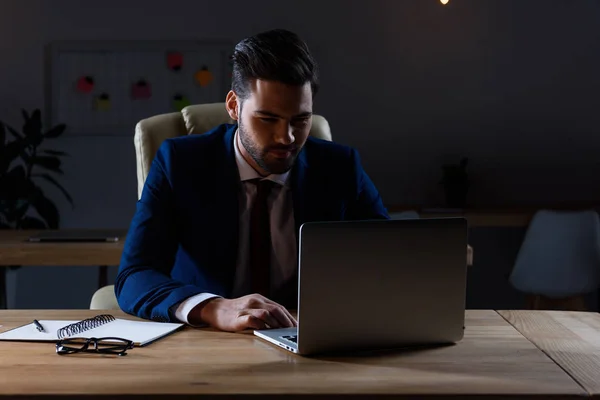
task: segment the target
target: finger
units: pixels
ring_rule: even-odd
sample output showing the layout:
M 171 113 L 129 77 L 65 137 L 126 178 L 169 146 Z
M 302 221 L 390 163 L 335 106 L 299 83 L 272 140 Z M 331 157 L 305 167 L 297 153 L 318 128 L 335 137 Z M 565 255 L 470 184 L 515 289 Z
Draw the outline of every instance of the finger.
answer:
M 262 320 L 250 314 L 239 317 L 240 323 L 237 330 L 251 329 L 258 330 L 267 329 L 266 323 Z
M 286 307 L 279 305 L 281 306 L 279 306 L 282 311 L 292 323 L 291 327 L 292 326 L 295 327 L 297 326 L 297 322 L 295 318 L 293 316 L 287 309 Z
M 279 306 L 275 306 L 269 305 L 268 309 L 273 317 L 280 323 L 281 327 L 294 327 L 294 320 L 286 312 L 285 308 Z
M 269 299 L 263 295 L 257 294 L 252 295 L 248 296 L 246 307 L 250 309 L 267 309 L 272 312 L 276 309 L 278 309 L 281 311 L 277 311 L 277 315 L 273 315 L 279 322 L 282 327 L 297 327 L 297 322 L 291 314 L 285 307 L 274 301 Z M 280 316 L 283 314 L 284 317 Z
M 261 309 L 249 309 L 244 312 L 266 323 L 270 328 L 280 328 L 281 326 L 277 319 L 271 314 L 269 310 L 263 308 Z
M 288 317 L 292 320 L 293 326 L 293 327 L 297 327 L 298 323 L 296 318 L 294 318 L 294 317 L 288 310 L 284 308 Z
M 278 303 L 267 298 L 259 295 L 263 299 L 265 303 L 276 306 L 281 309 L 284 314 L 292 321 L 292 326 L 296 327 L 297 325 L 297 321 L 287 309 L 287 308 Z

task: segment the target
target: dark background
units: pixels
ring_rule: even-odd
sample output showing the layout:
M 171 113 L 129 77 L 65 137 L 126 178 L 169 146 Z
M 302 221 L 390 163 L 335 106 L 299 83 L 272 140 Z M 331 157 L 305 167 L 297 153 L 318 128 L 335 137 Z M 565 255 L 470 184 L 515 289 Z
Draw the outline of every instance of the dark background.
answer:
M 436 204 L 441 201 L 441 164 L 469 156 L 473 188 L 468 201 L 475 206 L 545 205 L 565 201 L 596 201 L 600 196 L 598 152 L 600 117 L 600 0 L 451 0 L 445 7 L 436 0 L 305 1 L 212 1 L 106 0 L 99 2 L 68 0 L 1 0 L 0 15 L 0 120 L 21 126 L 20 109 L 44 108 L 44 47 L 54 40 L 229 40 L 233 44 L 245 36 L 278 26 L 296 31 L 309 43 L 322 69 L 322 90 L 316 100 L 315 111 L 330 120 L 334 140 L 355 146 L 387 204 Z M 71 209 L 58 192 L 48 192 L 59 204 L 63 227 L 127 227 L 134 210 L 137 193 L 132 127 L 119 137 L 64 136 L 53 146 L 72 154 L 65 161 L 63 183 L 73 196 L 77 208 Z M 522 299 L 505 282 L 523 237 L 524 229 L 500 228 L 476 228 L 470 233 L 476 261 L 469 275 L 469 307 L 498 308 L 520 306 Z M 96 285 L 97 271 L 93 268 L 29 267 L 8 274 L 10 308 L 86 308 Z M 117 270 L 110 269 L 111 281 Z

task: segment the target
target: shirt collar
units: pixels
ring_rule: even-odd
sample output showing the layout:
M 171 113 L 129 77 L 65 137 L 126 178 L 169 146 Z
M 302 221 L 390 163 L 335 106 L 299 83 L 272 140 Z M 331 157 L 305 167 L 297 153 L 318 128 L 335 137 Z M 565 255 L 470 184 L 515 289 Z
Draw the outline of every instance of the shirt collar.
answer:
M 265 177 L 261 176 L 243 157 L 239 148 L 238 141 L 239 132 L 237 129 L 234 136 L 234 149 L 236 161 L 238 167 L 240 178 L 242 182 L 259 178 L 266 179 L 270 180 L 283 186 L 286 184 L 289 175 L 289 171 L 282 174 L 271 174 Z

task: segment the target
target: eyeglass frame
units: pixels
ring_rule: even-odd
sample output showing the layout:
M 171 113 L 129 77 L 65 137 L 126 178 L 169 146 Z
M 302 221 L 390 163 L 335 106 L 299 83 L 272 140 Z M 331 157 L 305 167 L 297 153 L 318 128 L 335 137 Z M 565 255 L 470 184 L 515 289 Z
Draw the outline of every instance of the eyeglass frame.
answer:
M 127 355 L 127 350 L 134 348 L 134 342 L 127 339 L 116 337 L 102 337 L 98 338 L 92 337 L 88 338 L 82 337 L 68 337 L 60 340 L 56 342 L 56 353 L 59 355 L 65 355 L 81 353 L 93 353 L 113 355 L 123 356 Z M 98 343 L 105 340 L 117 340 L 123 343 L 113 343 L 109 342 L 106 344 L 112 346 L 107 349 L 98 349 Z M 67 345 L 72 341 L 83 341 L 83 346 L 79 348 L 75 348 Z M 93 349 L 88 348 L 93 344 Z M 114 351 L 118 349 L 120 351 Z

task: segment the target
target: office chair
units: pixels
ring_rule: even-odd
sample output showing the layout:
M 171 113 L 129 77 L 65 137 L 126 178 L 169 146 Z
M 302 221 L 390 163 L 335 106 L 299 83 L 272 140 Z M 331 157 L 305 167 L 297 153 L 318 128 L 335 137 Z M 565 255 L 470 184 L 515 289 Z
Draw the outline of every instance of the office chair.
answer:
M 510 284 L 516 289 L 528 295 L 528 308 L 537 309 L 552 309 L 582 311 L 586 309 L 583 296 L 597 289 L 600 285 L 600 220 L 597 212 L 592 210 L 574 211 L 561 211 L 541 210 L 535 214 L 529 226 L 509 279 Z
M 114 291 L 114 285 L 108 285 L 96 290 L 90 301 L 90 310 L 120 310 Z

